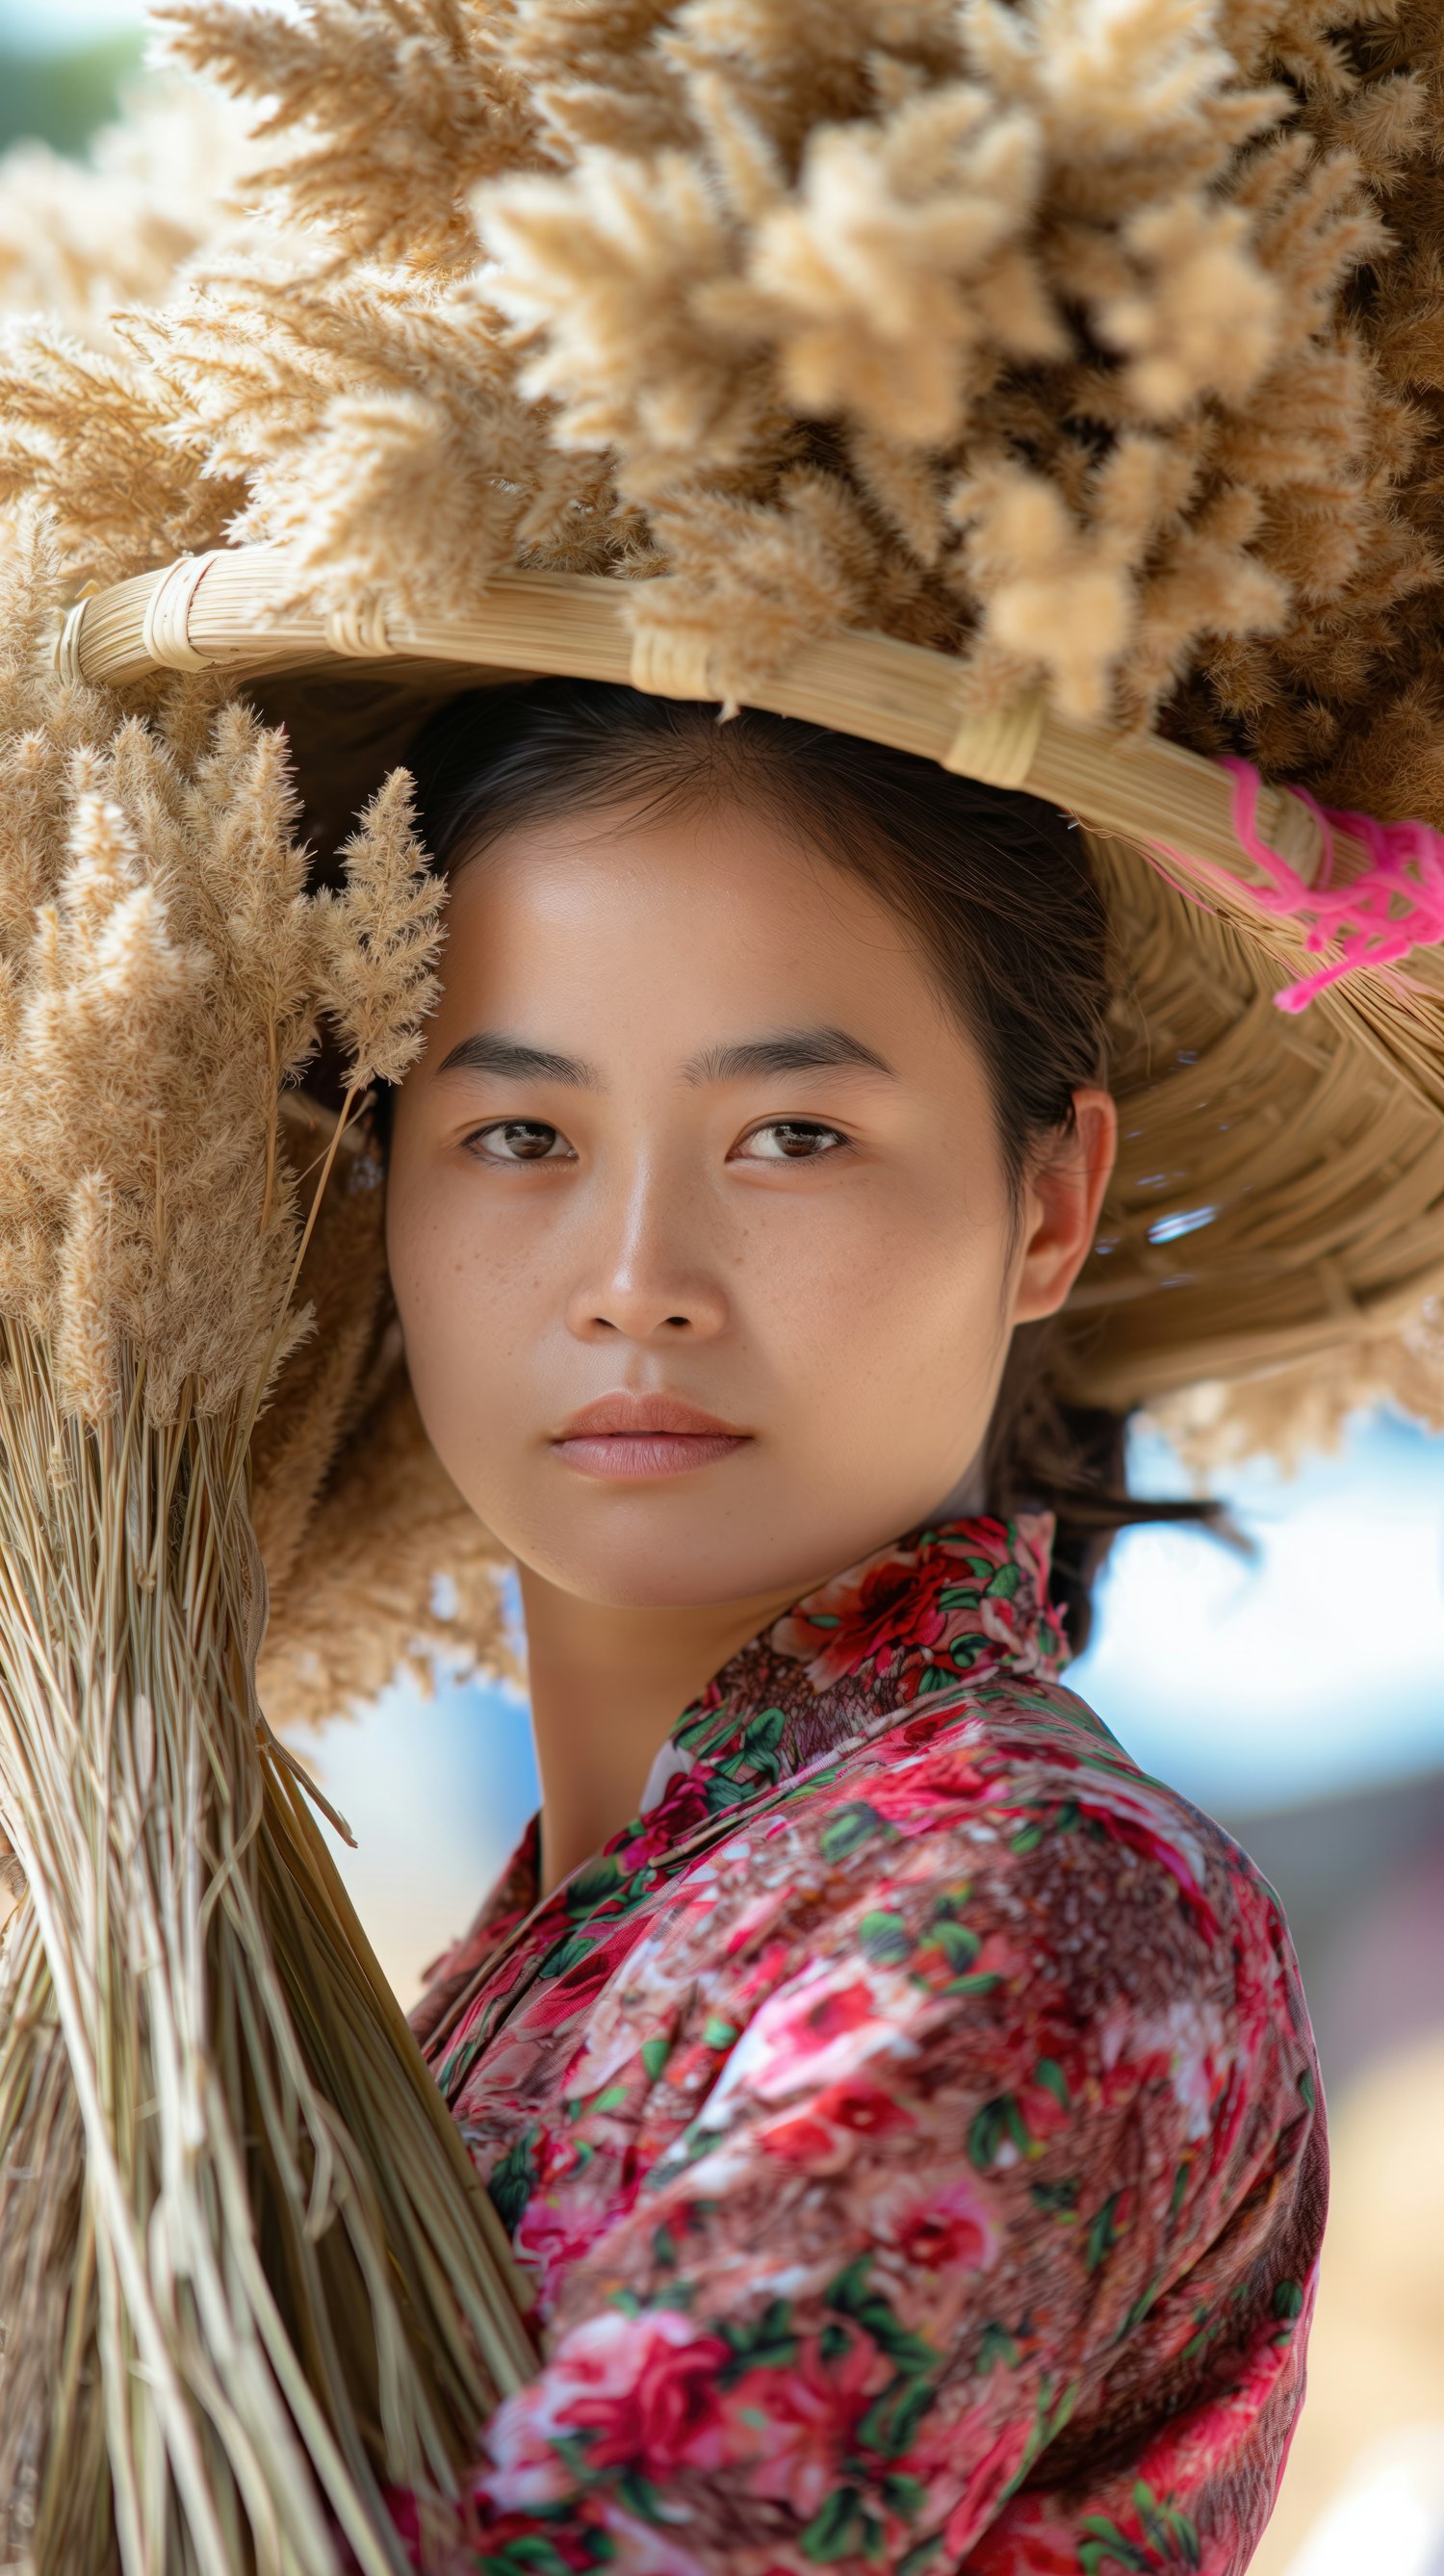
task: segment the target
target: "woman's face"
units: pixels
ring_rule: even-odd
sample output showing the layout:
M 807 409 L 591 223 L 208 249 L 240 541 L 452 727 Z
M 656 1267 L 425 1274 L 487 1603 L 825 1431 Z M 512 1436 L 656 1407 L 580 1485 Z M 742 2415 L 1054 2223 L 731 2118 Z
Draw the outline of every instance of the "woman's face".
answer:
M 1037 1173 L 1015 1229 L 982 1059 L 936 991 L 904 925 L 867 889 L 751 810 L 726 808 L 672 821 L 590 813 L 519 827 L 460 872 L 452 888 L 441 1005 L 396 1105 L 387 1210 L 389 1260 L 414 1390 L 431 1442 L 468 1503 L 523 1564 L 572 1595 L 619 1606 L 697 1607 L 800 1591 L 936 1512 L 980 1452 L 1013 1324 L 1060 1305 L 1088 1246 L 1112 1150 L 1111 1103 L 1080 1093 L 1080 1138 Z

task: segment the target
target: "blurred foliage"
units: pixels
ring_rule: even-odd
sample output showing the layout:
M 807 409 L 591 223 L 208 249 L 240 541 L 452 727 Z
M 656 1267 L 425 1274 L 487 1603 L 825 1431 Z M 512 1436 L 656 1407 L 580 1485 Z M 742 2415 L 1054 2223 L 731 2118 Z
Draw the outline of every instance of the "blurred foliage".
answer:
M 0 33 L 0 150 L 26 138 L 38 138 L 64 153 L 80 152 L 95 130 L 114 115 L 120 89 L 140 66 L 143 38 L 137 29 L 59 51 L 34 51 L 7 44 Z

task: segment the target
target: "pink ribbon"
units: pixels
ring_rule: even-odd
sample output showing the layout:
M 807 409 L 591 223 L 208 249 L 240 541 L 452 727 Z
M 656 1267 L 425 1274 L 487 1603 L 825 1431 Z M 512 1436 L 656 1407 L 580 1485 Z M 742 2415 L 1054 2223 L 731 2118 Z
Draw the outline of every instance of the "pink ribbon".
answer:
M 1286 858 L 1262 839 L 1257 822 L 1260 773 L 1246 761 L 1228 756 L 1219 763 L 1233 775 L 1232 825 L 1239 845 L 1267 881 L 1262 887 L 1246 887 L 1213 863 L 1185 855 L 1164 844 L 1150 844 L 1150 853 L 1171 863 L 1159 871 L 1190 901 L 1202 898 L 1172 872 L 1176 868 L 1240 892 L 1264 915 L 1307 921 L 1306 947 L 1316 955 L 1333 944 L 1343 952 L 1328 964 L 1273 996 L 1279 1009 L 1298 1014 L 1323 991 L 1363 968 L 1390 968 L 1417 947 L 1444 941 L 1444 834 L 1421 821 L 1382 822 L 1360 813 L 1323 807 L 1303 789 L 1293 790 L 1318 821 L 1324 857 L 1317 881 L 1308 884 Z M 1372 864 L 1344 888 L 1331 887 L 1335 829 L 1348 831 L 1364 844 Z

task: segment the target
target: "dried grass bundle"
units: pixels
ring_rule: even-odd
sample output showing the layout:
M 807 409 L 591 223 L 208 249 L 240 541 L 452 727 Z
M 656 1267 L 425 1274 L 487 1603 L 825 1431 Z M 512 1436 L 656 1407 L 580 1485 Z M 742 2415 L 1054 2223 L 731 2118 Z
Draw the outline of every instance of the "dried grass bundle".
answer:
M 986 0 L 650 0 L 615 8 L 558 0 L 306 0 L 282 13 L 232 0 L 174 0 L 159 13 L 179 57 L 259 115 L 254 204 L 293 234 L 284 258 L 213 240 L 164 311 L 133 317 L 118 366 L 94 365 L 37 329 L 5 370 L 0 487 L 51 492 L 74 576 L 106 581 L 225 538 L 285 543 L 318 606 L 458 616 L 503 567 L 634 575 L 637 622 L 710 645 L 718 687 L 743 693 L 812 637 L 865 625 L 960 655 L 977 705 L 1001 704 L 1034 680 L 1071 716 L 1161 725 L 1206 750 L 1224 741 L 1378 811 L 1408 754 L 1414 807 L 1441 808 L 1434 705 L 1438 639 L 1438 133 L 1444 57 L 1427 0 Z
M 374 1179 L 342 1116 L 304 1185 L 281 1134 L 280 1101 L 327 1027 L 349 1063 L 348 1112 L 373 1077 L 396 1078 L 418 1049 L 440 931 L 437 888 L 419 872 L 405 780 L 383 787 L 348 846 L 342 890 L 308 894 L 283 744 L 208 683 L 184 682 L 143 720 L 52 677 L 54 574 L 35 529 L 23 533 L 0 600 L 0 1344 L 0 1815 L 28 1884 L 0 1987 L 0 2539 L 36 2576 L 324 2574 L 343 2535 L 368 2576 L 405 2564 L 383 2508 L 388 2479 L 441 2509 L 479 2421 L 530 2360 L 494 2218 L 340 1888 L 295 1766 L 261 1717 L 254 1682 L 267 1590 L 250 1514 L 252 1433 L 288 1359 L 302 1357 L 311 1319 L 296 1291 L 328 1178 L 373 1236 Z
M 45 313 L 80 341 L 114 351 L 113 317 L 119 308 L 159 302 L 169 293 L 186 261 L 225 226 L 238 229 L 231 200 L 254 156 L 243 111 L 218 94 L 187 81 L 153 78 L 136 82 L 119 121 L 100 130 L 79 161 L 34 140 L 22 142 L 0 157 L 0 310 L 17 314 Z

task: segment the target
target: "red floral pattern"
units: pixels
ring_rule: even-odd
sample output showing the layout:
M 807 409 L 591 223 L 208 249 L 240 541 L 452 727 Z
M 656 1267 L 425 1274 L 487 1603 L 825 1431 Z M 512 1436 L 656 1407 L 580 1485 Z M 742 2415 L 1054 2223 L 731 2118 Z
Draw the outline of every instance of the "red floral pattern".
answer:
M 824 2566 L 907 2576 L 1107 2576 L 1160 2568 L 1239 2576 L 1267 2519 L 1299 2401 L 1326 2182 L 1313 2047 L 1287 1934 L 1274 1896 L 1220 1829 L 1137 1769 L 1056 1675 L 1065 1648 L 1047 1597 L 1048 1523 L 969 1520 L 920 1533 L 819 1589 L 732 1661 L 676 1726 L 632 1823 L 540 1905 L 533 1826 L 473 1931 L 437 1969 L 416 2026 L 540 2299 L 544 2370 L 493 2419 L 471 2506 L 464 2563 L 494 2575 L 797 2576 Z

